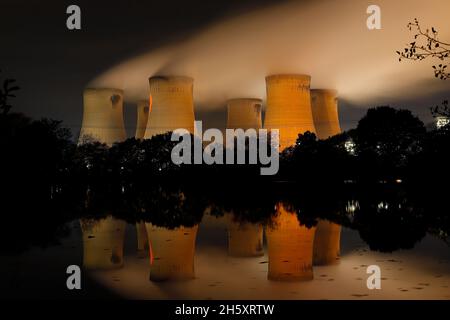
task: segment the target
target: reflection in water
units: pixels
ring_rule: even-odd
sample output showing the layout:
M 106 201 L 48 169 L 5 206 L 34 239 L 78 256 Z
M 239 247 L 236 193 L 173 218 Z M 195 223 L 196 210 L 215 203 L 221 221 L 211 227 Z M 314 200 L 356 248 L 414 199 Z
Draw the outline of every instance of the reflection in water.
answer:
M 136 223 L 137 245 L 137 247 L 138 257 L 142 257 L 143 258 L 148 256 L 149 252 L 149 242 L 146 229 L 145 222 L 141 221 L 137 222 Z
M 316 230 L 314 239 L 313 262 L 314 265 L 329 265 L 334 264 L 339 262 L 340 246 L 340 240 L 341 226 L 335 223 L 325 220 L 319 220 Z
M 269 262 L 268 280 L 288 281 L 307 280 L 313 279 L 313 270 L 312 265 L 315 228 L 308 228 L 305 226 L 301 226 L 295 213 L 288 212 L 282 204 L 277 204 L 277 213 L 273 220 L 273 226 L 266 227 L 266 235 L 268 244 Z
M 178 280 L 186 280 L 195 278 L 194 265 L 195 244 L 198 226 L 190 227 L 179 227 L 174 229 L 170 229 L 163 227 L 159 227 L 150 223 L 145 223 L 149 241 L 149 245 L 151 250 L 150 275 L 150 281 Z
M 110 216 L 99 220 L 84 218 L 80 219 L 80 223 L 83 236 L 83 266 L 87 269 L 108 269 L 119 268 L 123 266 L 123 248 L 126 223 L 125 221 L 116 219 Z
M 243 257 L 255 257 L 264 255 L 263 244 L 263 226 L 260 224 L 256 224 L 241 222 L 235 222 L 231 217 L 228 223 L 228 253 L 230 256 Z

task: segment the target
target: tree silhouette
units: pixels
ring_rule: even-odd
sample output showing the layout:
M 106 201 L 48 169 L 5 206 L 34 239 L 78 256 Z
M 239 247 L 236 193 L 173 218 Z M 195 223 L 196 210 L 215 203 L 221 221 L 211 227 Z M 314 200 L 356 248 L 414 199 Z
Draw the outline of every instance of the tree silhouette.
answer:
M 16 96 L 12 93 L 20 89 L 18 86 L 14 85 L 15 80 L 13 79 L 8 79 L 8 78 L 3 81 L 3 85 L 0 89 L 0 109 L 3 114 L 7 114 L 10 110 L 13 107 L 8 103 L 9 98 L 13 98 Z
M 435 58 L 444 61 L 448 59 L 450 55 L 450 43 L 446 43 L 439 40 L 438 35 L 438 31 L 433 27 L 424 31 L 420 25 L 417 18 L 412 22 L 408 23 L 407 27 L 411 31 L 415 30 L 414 41 L 401 51 L 396 51 L 399 56 L 399 61 L 405 59 L 417 61 L 421 61 L 428 58 Z M 447 69 L 448 65 L 444 63 L 442 63 L 433 66 L 435 77 L 445 81 L 450 78 L 450 74 Z

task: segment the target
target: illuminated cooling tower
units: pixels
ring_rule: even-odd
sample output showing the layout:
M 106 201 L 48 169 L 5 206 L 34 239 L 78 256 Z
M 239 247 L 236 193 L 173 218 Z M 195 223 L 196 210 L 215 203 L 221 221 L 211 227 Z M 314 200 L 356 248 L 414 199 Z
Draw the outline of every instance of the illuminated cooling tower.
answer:
M 230 256 L 245 257 L 253 257 L 260 256 L 264 255 L 263 244 L 263 226 L 256 224 L 234 222 L 236 221 L 230 221 L 228 224 L 228 253 Z
M 228 101 L 227 124 L 227 128 L 234 129 L 240 128 L 246 130 L 250 128 L 253 128 L 257 130 L 262 127 L 262 120 L 261 116 L 262 106 L 262 100 L 258 99 L 248 98 L 243 98 L 239 99 L 233 99 Z
M 266 77 L 267 103 L 267 107 L 265 116 L 264 127 L 267 129 L 279 129 L 280 137 L 280 151 L 290 146 L 295 144 L 299 134 L 308 131 L 315 132 L 315 128 L 311 108 L 310 85 L 310 76 L 306 75 L 273 75 Z
M 83 267 L 89 269 L 108 269 L 119 268 L 123 266 L 123 248 L 126 222 L 122 220 L 118 220 L 112 217 L 108 217 L 100 220 L 88 219 L 81 219 L 80 222 L 81 228 L 83 235 Z
M 174 76 L 163 77 L 163 76 L 153 77 L 149 78 L 150 90 L 150 111 L 144 138 L 147 139 L 155 135 L 165 133 L 180 128 L 186 129 L 194 134 L 194 123 L 195 119 L 194 115 L 193 94 L 193 79 L 188 77 Z
M 148 256 L 149 250 L 149 243 L 146 229 L 145 222 L 141 221 L 142 222 L 136 222 L 137 243 L 137 249 L 139 258 L 140 257 L 144 257 Z
M 146 227 L 149 240 L 151 256 L 150 281 L 181 280 L 186 280 L 195 278 L 194 267 L 195 244 L 198 227 L 198 225 L 190 228 L 185 227 L 181 227 L 171 230 L 161 227 L 154 226 L 150 223 L 146 223 Z
M 278 205 L 276 217 L 274 219 L 274 225 L 266 228 L 266 236 L 268 244 L 269 265 L 268 280 L 291 281 L 308 280 L 313 279 L 313 270 L 312 266 L 313 254 L 313 247 L 315 228 L 308 229 L 306 226 L 300 226 L 296 213 L 291 213 L 286 210 L 283 205 Z
M 126 134 L 123 117 L 123 91 L 118 89 L 103 89 L 89 88 L 84 90 L 83 103 L 84 107 L 82 125 L 79 139 L 79 143 L 92 139 L 110 145 L 116 142 L 120 142 L 126 139 Z
M 313 265 L 328 265 L 335 264 L 339 262 L 340 247 L 340 238 L 341 226 L 335 223 L 324 220 L 319 220 L 316 230 L 314 240 Z
M 316 134 L 319 139 L 326 139 L 330 137 L 340 133 L 341 131 L 338 114 L 337 97 L 337 91 L 333 90 L 315 89 L 311 91 L 311 96 L 312 110 L 315 128 L 316 128 Z
M 137 124 L 135 136 L 136 139 L 140 139 L 144 138 L 146 128 L 148 119 L 149 111 L 149 105 L 148 101 L 144 100 L 138 102 L 137 107 Z

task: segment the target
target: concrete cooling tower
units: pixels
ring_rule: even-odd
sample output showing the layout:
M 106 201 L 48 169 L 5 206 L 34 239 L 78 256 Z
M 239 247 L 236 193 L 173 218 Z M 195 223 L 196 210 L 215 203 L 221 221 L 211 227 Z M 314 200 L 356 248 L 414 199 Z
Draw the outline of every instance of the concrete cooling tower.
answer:
M 195 119 L 194 115 L 193 92 L 193 79 L 188 77 L 176 76 L 158 76 L 149 78 L 150 92 L 150 111 L 144 138 L 148 139 L 155 135 L 165 133 L 180 128 L 184 128 L 194 134 L 194 123 Z
M 137 139 L 143 139 L 144 137 L 148 119 L 149 111 L 149 102 L 146 100 L 142 100 L 137 103 L 137 123 L 135 137 Z
M 89 88 L 84 90 L 83 103 L 84 107 L 82 125 L 79 138 L 79 144 L 92 139 L 110 145 L 116 142 L 120 142 L 126 140 L 126 133 L 124 125 L 123 112 L 123 91 L 118 89 L 96 88 Z
M 290 146 L 295 144 L 299 134 L 308 131 L 315 132 L 315 128 L 311 109 L 310 82 L 311 77 L 307 75 L 273 75 L 266 77 L 267 105 L 264 124 L 265 129 L 279 129 L 280 137 L 280 151 Z
M 151 254 L 150 281 L 186 280 L 195 278 L 194 265 L 195 244 L 198 226 L 190 227 L 181 227 L 171 230 L 161 227 L 156 226 L 150 223 L 146 223 L 147 235 L 148 235 Z
M 320 219 L 316 228 L 314 241 L 313 265 L 330 265 L 339 263 L 340 247 L 340 240 L 341 226 L 335 223 L 325 220 Z
M 80 223 L 83 236 L 83 267 L 87 269 L 111 269 L 123 267 L 123 249 L 126 223 L 125 221 L 116 219 L 111 216 L 100 220 L 86 219 L 81 219 Z
M 266 235 L 268 246 L 269 263 L 268 280 L 291 281 L 309 280 L 313 279 L 313 248 L 315 228 L 308 228 L 305 226 L 301 226 L 295 213 L 288 212 L 280 203 L 277 207 L 277 213 L 273 221 L 273 226 L 266 227 Z
M 262 109 L 262 100 L 258 99 L 250 98 L 241 98 L 239 99 L 232 99 L 227 102 L 227 128 L 234 129 L 240 128 L 246 130 L 250 128 L 253 128 L 257 130 L 262 127 L 262 119 L 261 115 Z
M 319 139 L 326 139 L 330 137 L 340 133 L 341 131 L 338 114 L 337 97 L 337 91 L 335 90 L 315 89 L 311 91 L 311 100 L 314 123 L 316 130 L 316 134 Z

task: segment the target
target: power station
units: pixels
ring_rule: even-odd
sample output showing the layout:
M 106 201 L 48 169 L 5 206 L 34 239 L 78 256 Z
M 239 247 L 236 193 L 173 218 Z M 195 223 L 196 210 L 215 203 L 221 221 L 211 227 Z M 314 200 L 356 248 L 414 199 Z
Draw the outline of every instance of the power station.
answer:
M 315 132 L 315 127 L 312 112 L 311 104 L 310 85 L 311 77 L 307 75 L 285 74 L 266 76 L 267 105 L 264 126 L 267 129 L 279 129 L 280 151 L 290 146 L 294 145 L 299 135 L 307 131 Z
M 79 138 L 79 144 L 92 140 L 101 142 L 110 146 L 114 143 L 126 140 L 126 133 L 124 125 L 123 110 L 123 91 L 119 89 L 105 88 L 88 88 L 84 90 L 83 99 L 83 116 L 82 125 Z
M 146 100 L 142 100 L 137 103 L 137 122 L 136 126 L 135 139 L 143 139 L 145 134 L 145 131 L 147 126 L 149 111 L 149 102 Z
M 312 111 L 317 138 L 323 140 L 340 133 L 341 131 L 338 114 L 337 95 L 337 90 L 317 89 L 312 89 L 311 92 L 311 97 Z
M 144 138 L 148 139 L 158 134 L 162 134 L 168 132 L 181 128 L 187 129 L 189 132 L 194 133 L 194 124 L 195 118 L 194 114 L 193 91 L 193 79 L 188 77 L 180 76 L 156 76 L 149 79 L 150 91 L 150 97 L 149 106 L 150 110 Z

